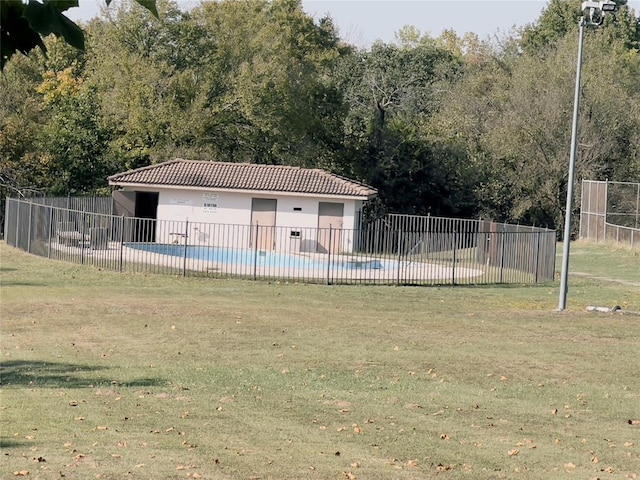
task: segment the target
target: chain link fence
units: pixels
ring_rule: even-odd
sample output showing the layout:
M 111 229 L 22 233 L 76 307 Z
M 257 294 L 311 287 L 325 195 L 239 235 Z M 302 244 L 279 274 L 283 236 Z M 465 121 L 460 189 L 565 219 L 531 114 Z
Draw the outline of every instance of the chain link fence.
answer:
M 266 225 L 235 225 L 125 217 L 111 214 L 110 198 L 79 201 L 74 206 L 80 209 L 57 206 L 62 201 L 42 199 L 31 201 L 7 198 L 5 220 L 5 241 L 9 245 L 43 257 L 124 272 L 149 272 L 188 276 L 233 277 L 333 284 L 449 285 L 461 284 L 538 283 L 554 281 L 556 245 L 555 230 L 503 224 L 487 221 L 401 215 L 392 215 L 370 222 L 361 221 L 356 229 L 281 227 Z M 345 245 L 354 245 L 348 252 Z M 264 250 L 264 245 L 274 246 Z
M 613 242 L 628 245 L 633 248 L 640 248 L 640 183 L 600 181 L 582 180 L 580 224 L 580 239 L 597 242 Z

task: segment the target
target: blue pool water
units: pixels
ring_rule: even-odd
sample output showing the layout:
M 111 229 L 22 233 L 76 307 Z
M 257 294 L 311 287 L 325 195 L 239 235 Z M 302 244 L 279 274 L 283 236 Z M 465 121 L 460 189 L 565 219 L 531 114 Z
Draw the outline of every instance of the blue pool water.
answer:
M 302 255 L 293 255 L 282 253 L 218 247 L 196 246 L 186 246 L 186 258 L 227 264 L 256 265 L 262 267 L 274 267 L 308 269 L 328 268 L 327 262 Z M 379 270 L 387 268 L 393 268 L 393 262 L 383 261 L 375 259 L 353 258 L 346 259 L 338 256 L 331 258 L 331 268 L 358 270 L 364 269 Z M 180 257 L 185 257 L 185 246 L 172 244 L 140 243 L 128 243 L 127 247 L 139 250 L 164 255 Z

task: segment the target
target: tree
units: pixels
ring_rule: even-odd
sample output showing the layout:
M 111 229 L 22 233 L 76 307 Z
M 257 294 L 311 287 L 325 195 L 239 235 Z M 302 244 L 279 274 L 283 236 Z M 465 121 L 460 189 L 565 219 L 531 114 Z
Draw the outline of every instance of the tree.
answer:
M 341 99 L 330 78 L 331 69 L 335 62 L 349 50 L 339 43 L 333 23 L 327 17 L 316 24 L 303 10 L 299 0 L 252 0 L 244 2 L 209 2 L 193 13 L 211 30 L 216 32 L 219 77 L 209 97 L 216 116 L 210 116 L 207 127 L 208 135 L 218 134 L 221 158 L 263 163 L 281 163 L 293 165 L 331 165 L 334 161 L 332 154 L 342 115 Z
M 40 130 L 38 152 L 40 157 L 47 190 L 50 194 L 57 195 L 73 194 L 78 195 L 95 193 L 99 188 L 107 186 L 106 177 L 113 173 L 111 166 L 105 162 L 105 155 L 109 134 L 101 125 L 100 108 L 96 101 L 95 89 L 85 84 L 83 78 L 75 74 L 73 65 L 57 73 L 51 71 L 45 72 L 43 81 L 36 91 L 42 95 L 47 121 Z
M 69 44 L 81 50 L 85 48 L 85 41 L 82 29 L 62 13 L 70 8 L 79 6 L 78 0 L 45 0 L 41 3 L 35 0 L 25 3 L 21 0 L 1 0 L 0 5 L 0 70 L 3 70 L 6 63 L 17 51 L 26 55 L 38 46 L 44 54 L 47 50 L 43 38 L 51 34 L 61 37 Z M 156 0 L 134 0 L 150 11 L 157 17 Z M 106 6 L 110 4 L 112 0 L 105 0 Z
M 106 122 L 114 129 L 115 135 L 111 145 L 113 155 L 126 159 L 127 165 L 133 167 L 178 155 L 196 158 L 296 165 L 332 165 L 334 143 L 339 135 L 342 101 L 329 76 L 332 63 L 343 54 L 333 25 L 326 18 L 316 23 L 303 11 L 299 0 L 251 0 L 244 2 L 211 2 L 182 13 L 174 2 L 158 2 L 162 23 L 127 4 L 107 13 L 108 19 L 95 21 L 88 27 L 90 67 L 89 82 L 96 85 Z
M 542 58 L 537 52 L 527 52 L 515 57 L 488 56 L 478 65 L 465 64 L 465 74 L 457 84 L 439 120 L 451 138 L 464 143 L 470 160 L 478 173 L 475 188 L 483 215 L 499 220 L 541 225 L 557 228 L 562 226 L 566 196 L 576 62 L 576 36 L 569 34 L 554 44 Z M 640 57 L 636 50 L 628 50 L 622 38 L 611 38 L 607 28 L 586 31 L 576 178 L 605 178 L 628 181 L 637 174 L 640 126 L 639 108 L 640 86 L 637 81 L 640 70 Z
M 417 38 L 409 31 L 400 35 L 407 38 L 399 45 L 375 44 L 371 50 L 359 52 L 345 58 L 336 76 L 341 79 L 341 84 L 349 109 L 344 125 L 345 135 L 345 158 L 350 161 L 352 176 L 363 180 L 378 188 L 380 201 L 386 211 L 419 214 L 430 213 L 444 215 L 462 214 L 458 207 L 464 203 L 460 197 L 459 181 L 463 171 L 458 162 L 458 151 L 450 148 L 432 133 L 431 118 L 440 108 L 459 66 L 457 58 L 451 51 L 437 46 L 437 42 Z
M 580 17 L 584 14 L 581 10 L 581 0 L 551 0 L 538 20 L 524 28 L 522 34 L 521 46 L 525 52 L 544 55 L 548 49 L 553 47 L 570 32 L 576 32 Z M 611 36 L 624 41 L 626 47 L 630 49 L 640 49 L 640 18 L 635 17 L 627 5 L 627 0 L 614 0 L 618 6 L 618 10 L 614 16 L 609 16 L 606 20 L 606 29 Z
M 44 191 L 40 184 L 40 171 L 36 154 L 36 145 L 38 133 L 41 123 L 41 103 L 35 90 L 41 79 L 39 66 L 34 60 L 24 57 L 15 59 L 0 76 L 0 130 L 0 207 L 4 206 L 4 196 L 27 196 Z

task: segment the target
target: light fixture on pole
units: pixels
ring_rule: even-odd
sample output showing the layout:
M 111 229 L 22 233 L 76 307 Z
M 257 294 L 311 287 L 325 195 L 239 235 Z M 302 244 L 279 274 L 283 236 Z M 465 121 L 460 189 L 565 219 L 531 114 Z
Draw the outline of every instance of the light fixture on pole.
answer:
M 583 15 L 580 19 L 579 26 L 579 40 L 573 115 L 571 145 L 567 186 L 567 193 L 563 242 L 563 256 L 558 311 L 566 310 L 568 290 L 568 276 L 571 230 L 571 221 L 577 148 L 578 128 L 579 106 L 581 87 L 582 55 L 585 26 L 598 26 L 602 24 L 607 13 L 616 12 L 617 4 L 610 0 L 602 0 L 600 1 L 582 1 L 582 9 Z

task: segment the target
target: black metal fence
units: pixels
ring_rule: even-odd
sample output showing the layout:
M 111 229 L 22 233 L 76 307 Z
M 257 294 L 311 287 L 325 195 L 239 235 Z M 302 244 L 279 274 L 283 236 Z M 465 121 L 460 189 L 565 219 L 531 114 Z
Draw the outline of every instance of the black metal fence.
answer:
M 7 244 L 40 256 L 125 272 L 146 272 L 217 277 L 237 276 L 246 278 L 336 284 L 362 283 L 420 285 L 524 283 L 550 282 L 554 279 L 556 245 L 555 230 L 502 224 L 487 221 L 394 215 L 368 223 L 362 223 L 354 230 L 219 224 L 124 217 L 109 214 L 109 199 L 87 201 L 78 209 L 56 206 L 41 199 L 36 202 L 8 198 L 6 202 L 5 239 Z

